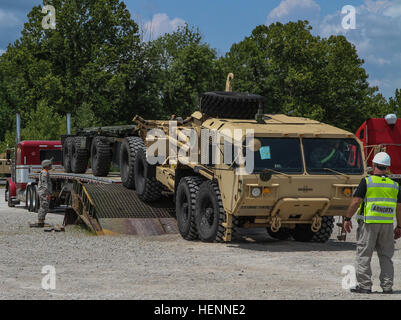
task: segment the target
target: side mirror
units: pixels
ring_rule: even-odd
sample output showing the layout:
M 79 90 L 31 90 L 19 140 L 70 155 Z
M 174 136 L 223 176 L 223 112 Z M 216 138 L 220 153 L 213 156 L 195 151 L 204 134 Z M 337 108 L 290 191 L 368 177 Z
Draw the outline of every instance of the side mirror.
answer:
M 262 145 L 261 141 L 259 139 L 253 138 L 252 138 L 247 146 L 250 150 L 250 151 L 255 152 L 259 151 Z
M 260 174 L 260 179 L 264 182 L 268 182 L 272 177 L 272 173 L 269 171 L 266 170 L 261 173 Z

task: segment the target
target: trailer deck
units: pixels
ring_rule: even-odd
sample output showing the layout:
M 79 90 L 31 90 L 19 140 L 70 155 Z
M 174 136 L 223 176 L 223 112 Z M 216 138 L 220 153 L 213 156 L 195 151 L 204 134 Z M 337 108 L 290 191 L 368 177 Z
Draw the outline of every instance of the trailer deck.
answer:
M 122 185 L 120 176 L 114 173 L 110 174 L 106 177 L 96 177 L 90 174 L 77 174 L 61 172 L 51 172 L 50 176 L 53 181 L 71 184 L 71 207 L 65 211 L 71 214 L 70 208 L 72 208 L 81 221 L 85 223 L 88 228 L 98 235 L 123 234 L 153 236 L 151 235 L 172 234 L 178 233 L 178 229 L 175 217 L 175 210 L 173 201 L 167 198 L 163 201 L 159 201 L 155 204 L 145 203 L 139 199 L 134 190 L 127 189 Z M 30 179 L 39 179 L 39 173 L 30 174 Z M 71 221 L 70 217 L 64 220 Z

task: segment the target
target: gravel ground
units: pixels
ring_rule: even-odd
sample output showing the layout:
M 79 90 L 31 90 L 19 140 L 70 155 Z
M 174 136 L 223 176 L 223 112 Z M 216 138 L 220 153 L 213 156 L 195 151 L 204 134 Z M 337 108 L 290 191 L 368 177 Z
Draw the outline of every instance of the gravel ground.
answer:
M 96 237 L 77 227 L 68 227 L 65 233 L 46 233 L 38 229 L 29 229 L 28 222 L 36 222 L 36 215 L 19 208 L 8 208 L 2 200 L 0 206 L 0 299 L 347 299 L 401 299 L 401 271 L 400 241 L 396 246 L 397 250 L 394 258 L 396 277 L 393 295 L 374 294 L 370 295 L 353 295 L 342 289 L 341 283 L 344 276 L 341 272 L 343 267 L 354 263 L 355 253 L 355 235 L 351 234 L 346 243 L 335 240 L 337 227 L 332 239 L 327 244 L 299 243 L 292 241 L 277 241 L 270 238 L 264 230 L 248 231 L 243 242 L 228 244 L 209 244 L 183 241 L 179 235 L 168 235 L 153 237 L 125 236 L 112 236 Z M 48 265 L 54 266 L 56 270 L 56 290 L 42 290 L 42 268 Z M 375 285 L 373 289 L 380 292 L 378 277 L 380 271 L 376 255 L 372 263 Z M 62 223 L 63 216 L 57 213 L 48 215 L 48 223 Z M 0 199 L 4 200 L 4 190 L 0 190 Z

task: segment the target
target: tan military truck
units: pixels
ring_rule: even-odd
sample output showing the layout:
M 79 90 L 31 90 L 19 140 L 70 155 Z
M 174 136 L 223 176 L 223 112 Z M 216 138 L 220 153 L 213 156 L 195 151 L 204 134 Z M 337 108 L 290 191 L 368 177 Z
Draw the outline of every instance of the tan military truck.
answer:
M 6 153 L 2 154 L 0 154 L 0 175 L 7 176 L 9 176 L 11 173 L 11 158 L 10 160 Z
M 206 242 L 227 242 L 238 237 L 238 228 L 265 228 L 272 237 L 283 240 L 292 237 L 298 241 L 326 242 L 332 234 L 335 216 L 344 216 L 353 194 L 366 170 L 361 144 L 352 133 L 314 120 L 278 114 L 262 114 L 264 99 L 257 95 L 229 92 L 211 92 L 203 94 L 200 103 L 200 109 L 185 120 L 169 121 L 145 120 L 138 116 L 134 118 L 137 128 L 138 137 L 128 137 L 125 142 L 127 151 L 122 160 L 123 166 L 121 174 L 127 187 L 134 188 L 141 199 L 147 202 L 155 202 L 164 195 L 171 195 L 175 197 L 177 222 L 182 237 L 188 240 L 200 239 Z

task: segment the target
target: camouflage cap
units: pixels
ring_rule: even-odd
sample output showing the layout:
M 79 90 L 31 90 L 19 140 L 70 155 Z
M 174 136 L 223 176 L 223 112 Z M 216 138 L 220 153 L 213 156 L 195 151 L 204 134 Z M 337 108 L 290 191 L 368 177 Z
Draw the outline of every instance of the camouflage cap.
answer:
M 42 166 L 43 168 L 47 167 L 52 166 L 52 161 L 50 160 L 46 160 L 42 161 Z

